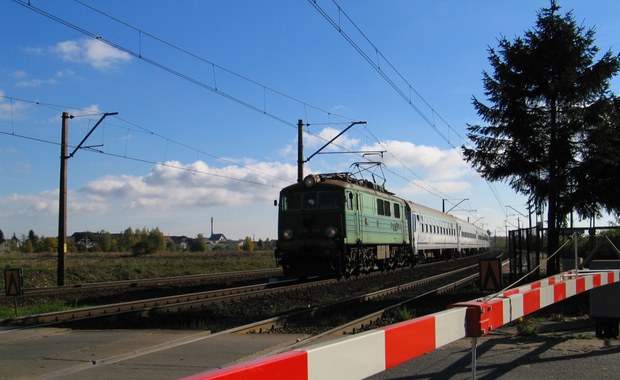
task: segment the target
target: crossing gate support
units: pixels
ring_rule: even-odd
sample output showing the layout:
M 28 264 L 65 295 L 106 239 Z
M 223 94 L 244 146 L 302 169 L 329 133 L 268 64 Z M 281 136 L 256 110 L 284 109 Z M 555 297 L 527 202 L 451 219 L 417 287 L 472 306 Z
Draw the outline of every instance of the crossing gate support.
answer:
M 374 330 L 315 345 L 188 377 L 183 380 L 197 380 L 216 379 L 220 380 L 241 379 L 257 380 L 268 379 L 307 379 L 311 380 L 334 379 L 343 380 L 364 378 L 389 369 L 455 341 L 467 337 L 472 338 L 472 370 L 475 371 L 475 350 L 477 339 L 510 322 L 568 298 L 605 285 L 620 282 L 620 270 L 592 271 L 584 270 L 566 272 L 485 298 L 454 304 L 447 310 Z

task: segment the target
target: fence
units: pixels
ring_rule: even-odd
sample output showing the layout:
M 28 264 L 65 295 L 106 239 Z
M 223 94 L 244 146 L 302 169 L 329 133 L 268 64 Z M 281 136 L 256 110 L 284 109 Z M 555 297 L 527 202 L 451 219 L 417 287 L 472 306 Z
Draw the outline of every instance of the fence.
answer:
M 574 244 L 565 246 L 559 253 L 561 271 L 575 269 L 574 257 L 578 257 L 578 266 L 586 266 L 591 260 L 620 259 L 620 254 L 616 247 L 620 247 L 620 227 L 565 228 L 560 230 L 560 247 L 577 233 L 577 239 Z M 548 229 L 536 227 L 522 228 L 508 232 L 508 249 L 510 261 L 510 280 L 516 280 L 526 275 L 526 281 L 533 281 L 540 277 L 541 272 L 546 274 L 547 244 L 547 235 Z

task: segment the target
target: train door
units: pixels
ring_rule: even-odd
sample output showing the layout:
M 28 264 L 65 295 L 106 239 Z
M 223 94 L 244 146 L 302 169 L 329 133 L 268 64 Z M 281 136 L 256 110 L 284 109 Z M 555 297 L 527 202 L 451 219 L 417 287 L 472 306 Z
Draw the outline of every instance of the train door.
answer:
M 462 251 L 461 243 L 462 239 L 461 233 L 462 234 L 461 230 L 462 228 L 460 224 L 457 224 L 457 252 L 460 254 Z
M 353 244 L 362 239 L 361 233 L 360 222 L 360 210 L 359 199 L 358 194 L 352 191 L 347 190 L 345 193 L 345 200 L 346 204 L 345 208 L 346 222 L 346 228 L 345 226 L 347 232 L 346 237 L 349 244 Z
M 362 193 L 356 192 L 354 194 L 354 198 L 356 201 L 357 224 L 358 238 L 360 242 L 364 241 L 364 214 L 363 210 L 364 205 Z
M 415 255 L 417 255 L 417 251 L 418 231 L 418 216 L 412 212 L 407 215 L 409 220 L 410 236 L 410 240 L 414 254 Z

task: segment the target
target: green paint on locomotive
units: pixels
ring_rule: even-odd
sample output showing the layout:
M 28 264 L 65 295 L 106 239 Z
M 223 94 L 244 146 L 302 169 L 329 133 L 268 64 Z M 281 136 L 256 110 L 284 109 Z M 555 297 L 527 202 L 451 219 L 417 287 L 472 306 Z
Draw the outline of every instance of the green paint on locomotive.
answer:
M 365 245 L 398 245 L 409 242 L 408 226 L 406 215 L 405 205 L 400 199 L 387 194 L 367 189 L 358 189 L 353 187 L 346 190 L 345 218 L 346 224 L 345 244 L 350 245 L 360 244 Z
M 317 176 L 315 181 L 291 185 L 281 191 L 278 224 L 278 241 L 276 251 L 276 258 L 286 274 L 295 275 L 349 275 L 361 269 L 370 270 L 381 260 L 390 259 L 398 253 L 402 255 L 410 244 L 405 202 L 383 190 L 346 181 L 341 178 L 333 179 Z M 402 265 L 403 261 L 402 256 L 398 262 Z

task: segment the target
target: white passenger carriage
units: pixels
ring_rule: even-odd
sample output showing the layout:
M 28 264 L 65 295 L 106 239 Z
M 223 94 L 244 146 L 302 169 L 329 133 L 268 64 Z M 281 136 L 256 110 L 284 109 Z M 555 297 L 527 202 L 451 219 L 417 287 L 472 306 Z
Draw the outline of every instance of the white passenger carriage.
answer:
M 457 218 L 453 216 L 413 202 L 406 201 L 408 214 L 407 214 L 414 252 L 417 252 L 418 259 L 425 260 L 455 257 L 462 254 L 466 254 L 480 251 L 489 247 L 489 240 L 487 234 L 480 228 L 475 225 Z

